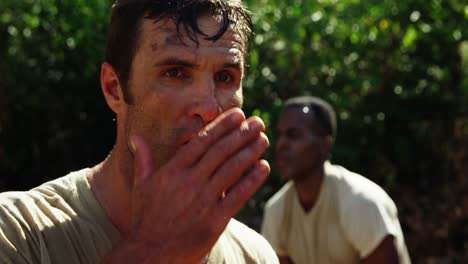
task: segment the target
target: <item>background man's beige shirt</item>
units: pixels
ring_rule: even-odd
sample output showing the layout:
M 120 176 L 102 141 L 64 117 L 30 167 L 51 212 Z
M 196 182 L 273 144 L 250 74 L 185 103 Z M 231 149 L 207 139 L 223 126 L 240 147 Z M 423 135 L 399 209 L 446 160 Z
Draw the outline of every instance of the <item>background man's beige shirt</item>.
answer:
M 396 207 L 392 200 L 379 186 L 360 175 L 351 172 L 342 167 L 326 163 L 325 168 L 326 173 L 317 203 L 309 212 L 305 212 L 300 204 L 296 190 L 290 181 L 267 202 L 262 227 L 262 233 L 279 255 L 289 256 L 297 264 L 322 263 L 359 263 L 360 259 L 365 258 L 377 247 L 385 236 L 392 235 L 402 264 L 410 263 L 410 261 L 399 222 Z
M 100 263 L 102 258 L 109 253 L 121 238 L 119 232 L 110 222 L 95 197 L 86 178 L 89 169 L 85 169 L 44 184 L 27 192 L 9 192 L 0 194 L 0 257 L 1 263 L 12 263 L 16 264 L 29 263 L 65 263 L 69 264 L 80 263 Z M 278 263 L 275 253 L 267 242 L 258 234 L 236 220 L 232 220 L 209 255 L 208 263 Z

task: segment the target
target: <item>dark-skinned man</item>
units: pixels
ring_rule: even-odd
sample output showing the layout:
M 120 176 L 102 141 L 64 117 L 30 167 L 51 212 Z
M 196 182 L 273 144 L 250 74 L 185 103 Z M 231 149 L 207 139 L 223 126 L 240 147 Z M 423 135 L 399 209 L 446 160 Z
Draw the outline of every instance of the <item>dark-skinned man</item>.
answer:
M 262 232 L 278 255 L 281 263 L 307 264 L 312 263 L 328 264 L 337 263 L 373 263 L 377 264 L 394 263 L 406 264 L 410 262 L 399 221 L 395 204 L 382 188 L 369 180 L 340 166 L 331 164 L 328 160 L 336 135 L 336 119 L 334 109 L 326 102 L 316 97 L 305 96 L 288 99 L 281 113 L 277 127 L 276 161 L 281 177 L 288 181 L 266 204 L 262 228 Z

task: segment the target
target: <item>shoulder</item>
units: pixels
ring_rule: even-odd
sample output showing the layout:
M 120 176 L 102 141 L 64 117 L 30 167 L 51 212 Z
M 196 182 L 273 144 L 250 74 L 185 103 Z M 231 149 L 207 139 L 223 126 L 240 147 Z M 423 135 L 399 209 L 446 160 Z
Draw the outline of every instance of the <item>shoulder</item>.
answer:
M 24 220 L 19 217 L 25 206 L 34 203 L 33 199 L 26 194 L 26 192 L 6 192 L 0 194 L 0 229 L 5 230 L 14 226 L 21 227 L 21 220 Z
M 270 245 L 265 238 L 255 231 L 244 224 L 234 219 L 231 219 L 224 233 L 227 240 L 231 247 L 235 247 L 237 251 L 244 256 L 248 263 L 277 263 L 277 257 L 275 253 Z
M 265 249 L 271 249 L 269 243 L 258 233 L 249 227 L 242 223 L 232 218 L 226 229 L 226 235 L 230 237 L 232 241 L 248 248 Z
M 358 208 L 375 207 L 375 206 L 384 207 L 388 210 L 396 212 L 396 207 L 393 201 L 387 193 L 378 185 L 360 174 L 353 172 L 341 166 L 329 164 L 326 165 L 326 171 L 327 175 L 334 186 L 336 193 L 339 197 L 338 201 L 342 204 L 341 208 L 351 210 Z
M 32 242 L 38 240 L 33 239 L 36 235 L 38 230 L 33 217 L 35 216 L 35 200 L 25 192 L 8 192 L 0 194 L 0 258 L 7 263 L 25 263 L 27 259 L 34 258 L 37 252 L 34 249 Z
M 79 194 L 81 185 L 88 184 L 82 170 L 46 183 L 28 191 L 22 192 L 8 192 L 0 194 L 0 260 L 5 256 L 16 260 L 20 252 L 29 259 L 38 259 L 34 263 L 45 257 L 53 259 L 59 259 L 66 255 L 72 256 L 77 249 L 90 254 L 81 257 L 97 256 L 109 248 L 110 228 L 106 228 L 98 218 L 94 217 L 96 209 L 87 206 L 81 200 L 83 195 Z M 47 263 L 55 261 L 44 261 Z
M 41 197 L 29 191 L 25 192 L 16 191 L 12 192 L 7 192 L 0 194 L 0 212 L 2 221 L 1 222 L 2 226 L 6 224 L 7 222 L 11 223 L 15 222 L 17 223 L 21 222 L 22 225 L 27 225 L 28 220 L 34 220 L 32 219 L 25 218 L 25 216 L 33 216 L 33 212 L 37 210 L 37 205 L 41 198 Z
M 360 257 L 365 257 L 380 243 L 385 236 L 390 235 L 400 240 L 402 236 L 398 216 L 397 208 L 393 201 L 381 187 L 368 179 L 356 173 L 350 171 L 340 166 L 333 165 L 329 169 L 330 174 L 326 174 L 333 180 L 338 199 L 339 220 L 342 228 L 348 239 L 354 248 L 358 250 Z
M 54 221 L 52 221 L 51 215 L 54 215 L 53 219 L 60 222 L 60 216 L 66 214 L 60 214 L 60 211 L 70 213 L 70 207 L 65 198 L 73 194 L 75 187 L 71 182 L 76 180 L 72 179 L 78 176 L 77 172 L 71 174 L 43 184 L 28 191 L 7 192 L 0 194 L 0 212 L 3 216 L 8 215 L 7 219 L 12 222 L 17 222 L 24 226 L 29 226 L 41 229 L 48 225 L 52 225 Z M 4 225 L 6 221 L 2 221 L 1 224 Z
M 295 195 L 295 189 L 292 181 L 289 181 L 277 192 L 268 200 L 264 208 L 262 226 L 262 234 L 270 240 L 271 234 L 266 233 L 276 232 L 284 216 L 287 205 L 290 206 L 290 197 Z
M 64 176 L 51 181 L 45 183 L 31 190 L 31 192 L 36 192 L 46 196 L 50 194 L 58 194 L 65 197 L 72 196 L 77 192 L 79 187 L 83 184 L 87 184 L 86 178 L 90 170 L 90 169 L 86 168 L 78 171 L 71 172 Z
M 281 209 L 286 201 L 286 198 L 290 195 L 295 192 L 295 189 L 292 181 L 289 181 L 278 191 L 269 199 L 268 200 L 265 206 L 265 211 L 274 211 L 281 210 Z

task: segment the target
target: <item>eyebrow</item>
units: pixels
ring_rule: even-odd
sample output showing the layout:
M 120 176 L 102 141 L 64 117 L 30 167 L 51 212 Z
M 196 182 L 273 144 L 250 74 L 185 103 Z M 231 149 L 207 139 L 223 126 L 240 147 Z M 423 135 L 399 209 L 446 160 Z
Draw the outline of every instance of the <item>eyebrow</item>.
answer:
M 238 62 L 230 62 L 223 64 L 224 68 L 229 68 L 240 71 L 241 73 L 243 68 L 241 66 L 240 62 L 236 61 Z
M 198 64 L 196 64 L 192 62 L 191 61 L 173 57 L 169 57 L 161 61 L 159 61 L 153 64 L 154 67 L 169 66 L 180 66 L 190 68 L 198 68 L 201 66 Z M 232 61 L 234 62 L 227 62 L 223 64 L 223 68 L 230 68 L 235 70 L 242 71 L 242 68 L 240 62 L 236 61 Z
M 154 67 L 166 66 L 175 65 L 182 66 L 190 68 L 195 68 L 200 66 L 190 61 L 172 57 L 170 57 L 160 61 L 159 61 L 153 64 Z

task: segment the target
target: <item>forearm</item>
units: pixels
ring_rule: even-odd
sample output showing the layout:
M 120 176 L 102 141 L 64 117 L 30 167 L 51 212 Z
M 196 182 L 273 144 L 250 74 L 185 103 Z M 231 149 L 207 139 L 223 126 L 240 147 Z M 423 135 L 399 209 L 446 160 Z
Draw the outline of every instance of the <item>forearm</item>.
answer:
M 279 260 L 279 263 L 282 264 L 294 264 L 294 263 L 290 258 L 289 256 L 278 256 Z
M 391 235 L 387 235 L 377 247 L 370 255 L 361 260 L 361 264 L 398 264 L 399 260 L 398 253 L 394 243 L 394 237 Z

